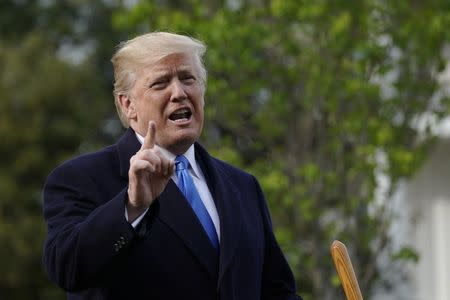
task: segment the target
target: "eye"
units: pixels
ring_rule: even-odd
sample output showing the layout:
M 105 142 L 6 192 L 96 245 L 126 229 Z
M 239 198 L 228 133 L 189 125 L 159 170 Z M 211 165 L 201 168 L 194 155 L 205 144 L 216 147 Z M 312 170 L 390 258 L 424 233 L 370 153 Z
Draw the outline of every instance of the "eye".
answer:
M 149 87 L 153 89 L 163 89 L 167 86 L 168 82 L 168 80 L 166 79 L 161 79 L 157 80 L 151 83 Z
M 181 78 L 180 79 L 183 83 L 188 84 L 193 84 L 196 80 L 196 78 L 192 75 L 183 75 L 179 77 Z

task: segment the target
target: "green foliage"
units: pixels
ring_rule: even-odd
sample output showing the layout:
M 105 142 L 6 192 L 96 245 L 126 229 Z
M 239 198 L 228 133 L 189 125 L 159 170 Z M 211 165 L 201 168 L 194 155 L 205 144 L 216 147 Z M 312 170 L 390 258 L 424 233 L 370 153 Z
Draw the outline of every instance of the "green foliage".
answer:
M 415 262 L 417 262 L 419 260 L 419 256 L 418 255 L 414 250 L 407 247 L 404 247 L 392 255 L 392 258 L 395 260 L 412 260 Z
M 257 0 L 250 1 L 142 0 L 131 6 L 123 6 L 121 1 L 25 1 L 5 0 L 0 5 L 0 91 L 5 98 L 0 104 L 1 167 L 0 172 L 0 271 L 0 299 L 63 299 L 62 293 L 46 280 L 40 263 L 45 229 L 41 215 L 41 188 L 48 172 L 68 157 L 111 143 L 120 132 L 111 96 L 112 71 L 109 60 L 119 41 L 145 31 L 166 30 L 189 34 L 205 41 L 208 46 L 205 62 L 209 73 L 206 101 L 206 125 L 202 141 L 212 153 L 255 174 L 260 181 L 270 206 L 276 235 L 288 258 L 297 278 L 299 293 L 306 299 L 333 299 L 343 297 L 328 250 L 332 239 L 341 239 L 348 246 L 365 295 L 381 278 L 375 263 L 378 253 L 391 249 L 388 233 L 391 212 L 374 204 L 377 171 L 390 176 L 390 193 L 401 178 L 411 176 L 425 158 L 433 138 L 428 131 L 419 135 L 416 128 L 417 120 L 424 112 L 441 117 L 448 113 L 450 104 L 447 98 L 439 98 L 436 76 L 446 66 L 444 47 L 449 41 L 450 5 L 443 0 L 417 2 L 372 0 L 351 1 Z M 417 260 L 415 253 L 406 247 L 395 253 L 389 253 L 393 260 Z M 75 63 L 64 60 L 74 48 L 82 56 Z M 386 159 L 381 164 L 378 158 L 380 154 Z
M 2 157 L 0 170 L 1 186 L 3 196 L 0 200 L 0 242 L 3 246 L 0 250 L 2 273 L 0 280 L 1 295 L 9 299 L 25 299 L 27 294 L 38 299 L 45 290 L 48 283 L 43 274 L 41 265 L 42 245 L 45 234 L 45 229 L 41 215 L 41 198 L 40 193 L 46 176 L 54 166 L 73 155 L 78 149 L 82 141 L 92 134 L 92 128 L 99 127 L 99 120 L 95 117 L 104 115 L 101 104 L 92 100 L 102 94 L 98 82 L 88 69 L 82 66 L 74 67 L 57 59 L 39 34 L 27 35 L 17 46 L 0 46 L 0 64 L 2 68 L 0 79 L 0 91 L 5 100 L 0 103 L 0 135 L 2 139 L 0 150 Z M 86 114 L 86 110 L 93 114 Z
M 400 178 L 411 176 L 423 160 L 431 144 L 431 135 L 419 136 L 415 123 L 424 111 L 440 116 L 445 115 L 448 99 L 443 98 L 441 105 L 433 105 L 432 99 L 438 88 L 436 75 L 445 65 L 443 50 L 449 38 L 448 31 L 450 8 L 445 1 L 414 3 L 403 1 L 255 1 L 205 2 L 193 1 L 140 1 L 127 11 L 118 11 L 114 18 L 116 26 L 130 30 L 166 30 L 190 34 L 205 41 L 208 46 L 206 61 L 209 74 L 206 106 L 207 122 L 203 140 L 214 153 L 228 160 L 232 148 L 232 160 L 259 177 L 269 202 L 278 238 L 294 268 L 300 293 L 307 299 L 334 299 L 342 295 L 328 251 L 329 243 L 336 238 L 344 241 L 351 249 L 355 267 L 360 274 L 362 289 L 368 293 L 375 282 L 381 279 L 375 263 L 378 252 L 388 248 L 389 212 L 383 207 L 374 209 L 377 169 L 389 176 L 391 193 Z M 415 257 L 403 253 L 392 258 L 410 259 Z M 387 160 L 381 164 L 376 159 L 381 152 Z

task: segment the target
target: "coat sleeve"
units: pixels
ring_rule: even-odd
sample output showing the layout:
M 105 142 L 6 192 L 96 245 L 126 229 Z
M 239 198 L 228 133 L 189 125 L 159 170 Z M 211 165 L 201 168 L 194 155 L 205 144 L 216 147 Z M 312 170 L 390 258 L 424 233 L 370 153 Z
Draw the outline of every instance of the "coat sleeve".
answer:
M 267 300 L 301 300 L 302 298 L 296 295 L 295 279 L 289 266 L 277 242 L 273 232 L 271 220 L 269 212 L 263 193 L 257 180 L 254 178 L 255 183 L 257 190 L 261 214 L 262 214 L 265 236 L 264 264 L 262 278 L 262 299 Z
M 69 291 L 76 291 L 88 288 L 99 283 L 107 269 L 113 264 L 115 258 L 121 255 L 135 235 L 134 228 L 125 220 L 124 209 L 127 196 L 125 188 L 106 202 L 102 197 L 93 180 L 79 169 L 69 163 L 58 168 L 50 174 L 44 187 L 43 195 L 44 201 L 44 215 L 48 228 L 48 234 L 44 249 L 44 264 L 50 277 L 56 284 Z

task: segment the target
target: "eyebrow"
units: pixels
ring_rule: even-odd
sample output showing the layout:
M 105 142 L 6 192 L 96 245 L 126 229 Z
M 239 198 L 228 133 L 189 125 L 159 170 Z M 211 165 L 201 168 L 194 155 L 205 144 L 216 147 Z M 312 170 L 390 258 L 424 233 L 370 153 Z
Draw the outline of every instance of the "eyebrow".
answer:
M 172 72 L 167 72 L 167 70 L 159 70 L 161 71 L 156 70 L 156 71 L 151 73 L 151 75 L 147 78 L 146 82 L 149 83 L 160 80 L 165 79 L 166 79 L 172 76 Z M 194 73 L 191 67 L 187 66 L 181 66 L 177 68 L 177 70 L 176 74 L 178 75 L 182 75 L 191 74 L 197 77 Z
M 192 67 L 188 65 L 180 65 L 179 67 L 178 65 L 176 69 L 178 74 L 178 72 L 188 71 L 192 71 Z M 155 70 L 151 73 L 155 74 L 159 74 L 158 73 L 162 74 L 166 74 L 167 73 L 167 69 L 165 67 L 161 67 L 159 68 L 155 68 Z

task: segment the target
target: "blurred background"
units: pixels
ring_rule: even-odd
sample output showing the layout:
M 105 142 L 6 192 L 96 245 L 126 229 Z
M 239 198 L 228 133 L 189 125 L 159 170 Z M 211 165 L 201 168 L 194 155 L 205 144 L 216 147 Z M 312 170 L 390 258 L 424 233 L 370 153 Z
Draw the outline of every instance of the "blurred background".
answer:
M 347 244 L 365 299 L 450 299 L 450 260 L 446 254 L 450 246 L 450 217 L 449 109 L 450 81 L 450 2 L 446 0 L 415 1 L 363 0 L 310 1 L 300 0 L 154 0 L 0 0 L 0 148 L 0 299 L 64 299 L 64 293 L 47 279 L 41 260 L 46 230 L 42 215 L 42 187 L 49 172 L 66 159 L 114 143 L 123 131 L 113 105 L 111 56 L 119 42 L 149 31 L 161 30 L 187 34 L 202 40 L 208 45 L 205 61 L 208 71 L 208 84 L 206 96 L 206 125 L 201 141 L 213 154 L 254 174 L 260 181 L 269 204 L 277 237 L 295 273 L 299 293 L 306 299 L 345 299 L 328 251 L 331 243 L 336 238 Z

